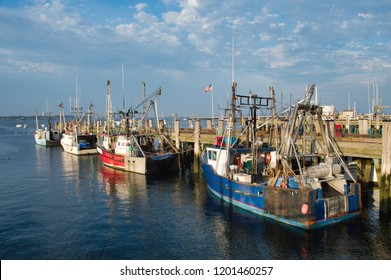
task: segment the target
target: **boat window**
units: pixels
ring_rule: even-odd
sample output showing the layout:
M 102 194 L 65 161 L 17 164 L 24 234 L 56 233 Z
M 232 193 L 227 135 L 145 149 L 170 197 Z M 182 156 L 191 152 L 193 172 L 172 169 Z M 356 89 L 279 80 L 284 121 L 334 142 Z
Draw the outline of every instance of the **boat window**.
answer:
M 211 160 L 215 161 L 217 156 L 217 152 L 215 151 L 210 151 L 209 149 L 208 154 L 208 159 Z

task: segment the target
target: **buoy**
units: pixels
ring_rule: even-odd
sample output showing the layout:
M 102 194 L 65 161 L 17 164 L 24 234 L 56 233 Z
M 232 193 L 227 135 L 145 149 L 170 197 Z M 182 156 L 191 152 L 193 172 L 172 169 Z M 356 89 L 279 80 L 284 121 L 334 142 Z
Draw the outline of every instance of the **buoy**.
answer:
M 308 214 L 309 210 L 309 205 L 306 203 L 305 202 L 302 206 L 301 211 L 303 215 L 304 215 Z
M 286 188 L 284 189 L 288 188 L 287 184 L 283 182 L 282 181 L 279 185 L 280 188 Z
M 266 153 L 265 156 L 265 160 L 266 164 L 269 164 L 271 160 L 271 154 L 270 153 Z

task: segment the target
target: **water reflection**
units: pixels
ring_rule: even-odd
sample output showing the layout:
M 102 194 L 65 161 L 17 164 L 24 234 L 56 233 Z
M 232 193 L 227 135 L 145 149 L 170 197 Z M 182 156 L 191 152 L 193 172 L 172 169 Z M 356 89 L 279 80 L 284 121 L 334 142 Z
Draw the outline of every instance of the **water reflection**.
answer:
M 361 239 L 366 240 L 365 244 L 366 252 L 366 258 L 371 259 L 391 259 L 391 218 L 390 213 L 384 213 L 380 212 L 380 198 L 379 189 L 376 188 L 368 192 L 367 199 L 363 203 L 364 207 L 363 212 L 362 222 L 360 226 Z
M 98 176 L 98 180 L 102 182 L 104 187 L 105 192 L 108 196 L 120 199 L 123 203 L 129 204 L 136 200 L 140 198 L 145 199 L 146 195 L 147 183 L 145 175 L 122 171 L 102 166 L 99 170 Z
M 76 156 L 65 152 L 61 149 L 58 155 L 59 159 L 59 164 L 50 166 L 50 169 L 54 167 L 59 166 L 60 170 L 56 173 L 54 169 L 53 172 L 61 177 L 63 182 L 65 186 L 68 191 L 75 189 L 79 195 L 82 189 L 91 192 L 96 192 L 96 170 L 101 164 L 97 155 L 80 156 Z
M 35 164 L 36 172 L 39 174 L 46 174 L 48 170 L 48 169 L 52 167 L 55 168 L 56 163 L 58 160 L 57 156 L 58 154 L 58 147 L 54 147 L 48 148 L 43 146 L 37 145 L 35 145 L 35 152 L 36 160 Z

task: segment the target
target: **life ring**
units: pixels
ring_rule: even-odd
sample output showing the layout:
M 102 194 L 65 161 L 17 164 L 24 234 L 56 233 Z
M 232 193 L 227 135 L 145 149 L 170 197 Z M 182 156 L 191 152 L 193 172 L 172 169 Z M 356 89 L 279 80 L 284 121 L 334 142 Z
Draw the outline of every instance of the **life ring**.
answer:
M 266 153 L 265 156 L 265 160 L 266 164 L 269 164 L 271 161 L 271 154 L 270 153 Z
M 308 203 L 303 203 L 301 210 L 302 214 L 304 215 L 308 214 L 309 210 L 309 206 Z
M 287 189 L 288 187 L 286 183 L 285 182 L 281 182 L 279 185 L 280 189 L 281 188 Z

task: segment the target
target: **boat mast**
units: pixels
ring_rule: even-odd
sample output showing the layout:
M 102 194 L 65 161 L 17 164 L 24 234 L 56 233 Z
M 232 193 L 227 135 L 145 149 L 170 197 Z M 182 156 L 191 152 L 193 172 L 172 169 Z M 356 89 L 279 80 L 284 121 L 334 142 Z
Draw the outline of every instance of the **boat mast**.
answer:
M 234 75 L 234 34 L 232 34 L 232 87 L 231 91 L 232 93 L 231 98 L 230 117 L 230 128 L 234 129 L 235 127 L 235 123 L 236 97 L 236 89 L 237 83 L 235 82 Z M 229 139 L 231 136 L 232 135 L 229 135 Z M 231 134 L 231 131 L 228 133 Z M 230 138 L 228 141 L 229 141 L 230 144 Z
M 257 99 L 258 99 L 257 95 L 252 94 L 251 90 L 250 93 L 250 99 L 251 97 L 252 104 L 250 104 L 250 109 L 252 117 L 252 122 L 253 126 L 252 131 L 252 142 L 251 146 L 252 158 L 251 170 L 250 171 L 252 178 L 252 182 L 255 182 L 258 168 L 257 151 L 258 150 L 256 138 L 257 125 L 256 127 L 257 119 Z
M 78 80 L 76 75 L 76 98 L 74 104 L 74 106 L 71 105 L 71 112 L 75 114 L 76 120 L 77 125 L 81 119 L 80 114 L 82 110 L 82 107 L 79 107 L 80 97 L 79 89 L 78 84 Z M 70 97 L 70 102 L 72 105 L 71 99 Z
M 87 120 L 87 129 L 90 134 L 91 131 L 91 115 L 93 114 L 92 109 L 94 105 L 90 102 L 89 105 L 87 115 L 88 113 Z
M 64 126 L 65 121 L 65 117 L 63 105 L 61 104 L 63 104 L 62 101 L 60 105 L 62 105 L 58 107 L 60 107 L 60 124 L 59 128 L 61 134 L 62 133 L 65 125 Z
M 275 147 L 278 147 L 278 128 L 276 111 L 275 100 L 275 94 L 274 87 L 270 85 L 269 90 L 270 92 L 272 105 L 271 105 L 273 124 L 273 133 L 271 134 L 272 140 L 271 138 L 269 142 Z
M 236 89 L 237 83 L 235 82 L 234 75 L 234 34 L 232 34 L 232 72 L 231 99 L 230 110 L 227 127 L 228 132 L 227 147 L 227 158 L 226 165 L 227 175 L 230 175 L 229 169 L 230 161 L 230 151 L 232 143 L 231 144 L 231 139 L 233 136 L 235 127 L 235 123 L 236 99 Z
M 146 114 L 147 112 L 146 98 L 145 91 L 146 86 L 145 82 L 142 82 L 142 93 L 143 107 L 144 123 L 144 129 L 146 129 L 148 125 L 147 120 Z
M 48 98 L 47 101 L 47 110 L 48 111 L 44 112 L 44 116 L 45 114 L 47 118 L 48 125 L 47 127 L 48 131 L 51 131 L 51 113 Z
M 106 105 L 106 125 L 105 129 L 108 136 L 108 139 L 110 145 L 111 140 L 110 135 L 112 124 L 111 125 L 112 111 L 111 95 L 110 90 L 110 80 L 107 80 L 107 86 Z
M 48 110 L 47 115 L 48 113 L 47 117 L 48 127 L 48 131 L 51 131 L 52 127 L 51 129 L 51 111 Z
M 234 129 L 235 127 L 235 121 L 236 101 L 236 89 L 237 83 L 235 82 L 234 75 L 234 41 L 234 33 L 232 36 L 232 87 L 231 91 L 232 93 L 231 98 L 230 117 L 231 118 L 230 120 L 231 128 Z M 229 142 L 230 144 L 230 140 L 229 138 Z
M 38 113 L 36 110 L 36 130 L 39 130 L 38 117 Z

